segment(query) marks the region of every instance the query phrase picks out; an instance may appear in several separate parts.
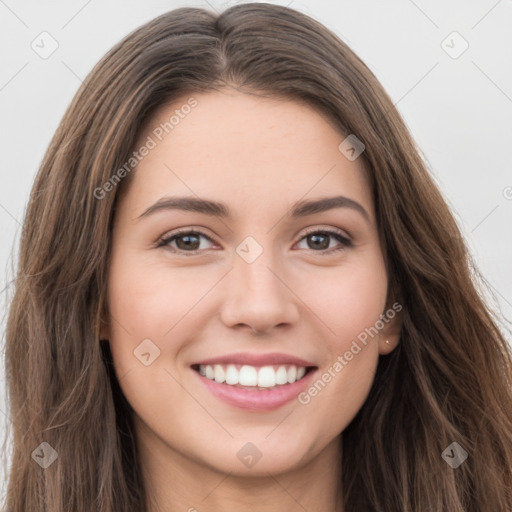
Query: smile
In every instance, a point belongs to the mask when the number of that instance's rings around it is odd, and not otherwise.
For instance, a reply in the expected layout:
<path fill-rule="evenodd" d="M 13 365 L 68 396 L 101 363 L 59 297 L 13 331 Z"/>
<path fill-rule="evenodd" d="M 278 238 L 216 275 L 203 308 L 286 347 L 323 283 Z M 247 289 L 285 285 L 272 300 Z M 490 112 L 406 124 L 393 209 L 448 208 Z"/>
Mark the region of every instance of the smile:
<path fill-rule="evenodd" d="M 248 365 L 226 364 L 221 364 L 205 365 L 201 364 L 196 366 L 195 370 L 208 379 L 218 383 L 248 389 L 265 389 L 274 388 L 294 383 L 302 379 L 306 374 L 310 368 L 291 364 L 289 365 L 269 365 L 260 367 Z"/>
<path fill-rule="evenodd" d="M 209 392 L 217 399 L 235 408 L 249 412 L 260 412 L 271 411 L 297 399 L 298 395 L 306 389 L 311 382 L 318 369 L 316 366 L 308 367 L 294 365 L 260 366 L 225 364 L 204 364 L 192 366 L 193 372 Z"/>

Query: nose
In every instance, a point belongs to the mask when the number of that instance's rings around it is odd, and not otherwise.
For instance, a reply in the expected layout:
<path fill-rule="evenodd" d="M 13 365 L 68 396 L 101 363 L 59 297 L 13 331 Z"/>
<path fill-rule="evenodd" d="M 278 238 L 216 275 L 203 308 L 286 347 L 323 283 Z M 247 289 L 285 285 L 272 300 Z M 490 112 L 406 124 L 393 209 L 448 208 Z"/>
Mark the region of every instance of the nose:
<path fill-rule="evenodd" d="M 249 263 L 236 254 L 233 263 L 233 269 L 228 275 L 225 283 L 226 297 L 222 304 L 220 317 L 224 324 L 231 328 L 248 329 L 260 333 L 270 333 L 274 327 L 284 328 L 296 322 L 299 318 L 298 299 L 288 283 L 284 272 L 275 263 L 269 250 L 263 252 L 254 262 Z"/>

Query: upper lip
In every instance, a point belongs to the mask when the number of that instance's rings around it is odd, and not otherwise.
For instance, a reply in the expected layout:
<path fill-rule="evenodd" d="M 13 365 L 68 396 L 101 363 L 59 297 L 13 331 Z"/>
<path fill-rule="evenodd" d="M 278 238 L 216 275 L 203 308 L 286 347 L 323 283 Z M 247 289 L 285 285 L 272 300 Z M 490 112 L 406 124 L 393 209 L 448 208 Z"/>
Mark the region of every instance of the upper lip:
<path fill-rule="evenodd" d="M 312 363 L 298 357 L 282 353 L 255 354 L 253 353 L 234 353 L 207 359 L 194 363 L 193 365 L 235 364 L 255 366 L 265 366 L 290 364 L 305 367 L 310 367 L 314 366 Z"/>

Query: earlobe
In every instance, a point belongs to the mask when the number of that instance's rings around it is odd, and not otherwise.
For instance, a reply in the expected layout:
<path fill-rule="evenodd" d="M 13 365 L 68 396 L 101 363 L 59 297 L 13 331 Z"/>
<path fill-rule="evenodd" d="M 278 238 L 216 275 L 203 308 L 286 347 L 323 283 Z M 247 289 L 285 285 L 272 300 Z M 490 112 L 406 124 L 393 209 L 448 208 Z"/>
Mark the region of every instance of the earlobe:
<path fill-rule="evenodd" d="M 383 315 L 385 318 L 385 324 L 379 334 L 379 354 L 385 355 L 390 353 L 399 345 L 402 323 L 402 307 L 399 303 L 395 302 L 392 307 L 387 310 Z"/>
<path fill-rule="evenodd" d="M 398 346 L 400 339 L 399 333 L 395 335 L 386 335 L 388 336 L 381 335 L 379 342 L 379 354 L 386 355 L 390 353 Z"/>

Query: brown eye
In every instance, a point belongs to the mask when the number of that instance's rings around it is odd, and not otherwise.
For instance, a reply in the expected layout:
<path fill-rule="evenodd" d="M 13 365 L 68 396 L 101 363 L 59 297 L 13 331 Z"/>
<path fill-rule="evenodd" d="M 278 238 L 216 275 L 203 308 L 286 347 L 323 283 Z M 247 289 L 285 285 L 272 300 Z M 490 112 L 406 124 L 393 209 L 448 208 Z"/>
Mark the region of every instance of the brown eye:
<path fill-rule="evenodd" d="M 174 252 L 185 252 L 194 253 L 201 250 L 201 237 L 211 241 L 210 237 L 199 231 L 187 231 L 183 230 L 162 238 L 157 247 L 165 247 Z M 171 246 L 172 243 L 176 243 L 176 246 Z"/>
<path fill-rule="evenodd" d="M 307 240 L 308 249 L 312 249 L 316 252 L 326 252 L 330 253 L 350 247 L 352 243 L 349 239 L 338 232 L 332 231 L 313 231 L 306 234 L 301 240 Z M 333 238 L 339 242 L 339 247 L 329 250 L 330 243 Z"/>

